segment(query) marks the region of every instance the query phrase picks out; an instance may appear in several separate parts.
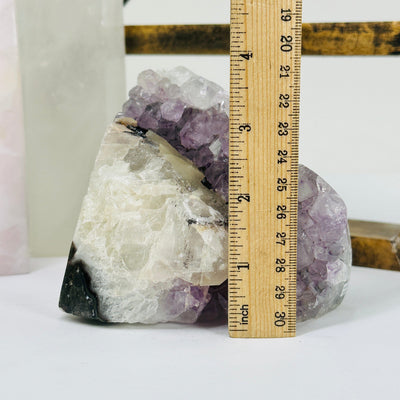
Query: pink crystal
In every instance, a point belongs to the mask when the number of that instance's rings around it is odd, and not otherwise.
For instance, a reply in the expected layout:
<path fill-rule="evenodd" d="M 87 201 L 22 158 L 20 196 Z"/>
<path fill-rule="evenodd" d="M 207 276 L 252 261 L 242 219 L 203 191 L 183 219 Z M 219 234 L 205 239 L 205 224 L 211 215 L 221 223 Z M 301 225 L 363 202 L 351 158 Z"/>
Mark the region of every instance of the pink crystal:
<path fill-rule="evenodd" d="M 0 78 L 2 91 L 0 101 L 0 275 L 23 273 L 28 271 L 27 229 L 24 180 L 24 138 L 22 100 L 15 16 L 15 7 L 14 0 L 5 0 L 0 3 Z"/>

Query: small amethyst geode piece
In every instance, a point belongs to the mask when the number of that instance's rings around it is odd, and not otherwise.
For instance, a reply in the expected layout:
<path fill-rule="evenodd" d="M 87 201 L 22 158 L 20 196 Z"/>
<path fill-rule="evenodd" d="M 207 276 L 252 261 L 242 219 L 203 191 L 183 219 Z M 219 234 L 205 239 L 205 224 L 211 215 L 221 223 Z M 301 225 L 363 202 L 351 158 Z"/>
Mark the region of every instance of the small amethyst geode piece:
<path fill-rule="evenodd" d="M 205 176 L 203 184 L 219 193 L 226 201 L 228 197 L 228 166 L 229 96 L 220 86 L 194 74 L 185 68 L 180 67 L 161 73 L 150 70 L 142 72 L 138 78 L 138 85 L 130 91 L 130 97 L 123 107 L 123 115 L 136 119 L 142 128 L 150 129 L 165 139 L 181 154 L 193 162 Z M 341 198 L 323 179 L 306 167 L 301 165 L 299 171 L 298 259 L 297 286 L 297 316 L 299 321 L 319 316 L 333 309 L 340 304 L 345 294 L 350 275 L 351 257 L 351 246 L 347 218 L 346 206 Z M 200 316 L 198 321 L 208 321 L 226 316 L 227 308 L 227 285 L 225 281 L 222 285 L 209 287 L 208 302 Z"/>

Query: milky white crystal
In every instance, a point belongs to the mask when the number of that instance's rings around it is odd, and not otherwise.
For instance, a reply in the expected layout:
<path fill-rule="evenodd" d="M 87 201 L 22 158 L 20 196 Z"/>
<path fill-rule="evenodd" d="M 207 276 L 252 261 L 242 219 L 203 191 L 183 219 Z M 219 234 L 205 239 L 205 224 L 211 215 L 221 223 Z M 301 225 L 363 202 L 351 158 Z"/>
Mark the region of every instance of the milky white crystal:
<path fill-rule="evenodd" d="M 99 300 L 99 314 L 107 321 L 148 323 L 168 321 L 194 322 L 206 301 L 208 286 L 221 284 L 226 278 L 227 258 L 226 204 L 218 194 L 207 189 L 201 182 L 204 177 L 192 163 L 183 157 L 162 138 L 148 130 L 145 139 L 131 132 L 124 124 L 112 123 L 103 140 L 83 203 L 73 241 L 77 250 L 73 259 L 83 261 L 91 280 L 91 288 Z"/>
<path fill-rule="evenodd" d="M 28 271 L 27 252 L 27 229 L 24 182 L 24 136 L 22 103 L 19 62 L 15 16 L 15 7 L 14 0 L 1 0 L 0 5 L 0 133 L 0 275 L 5 274 L 22 273 Z"/>
<path fill-rule="evenodd" d="M 122 11 L 122 0 L 18 0 L 17 16 L 21 53 L 27 152 L 27 183 L 29 210 L 29 236 L 33 255 L 67 255 L 79 211 L 81 200 L 86 190 L 89 176 L 105 128 L 120 108 L 125 96 L 125 56 Z"/>

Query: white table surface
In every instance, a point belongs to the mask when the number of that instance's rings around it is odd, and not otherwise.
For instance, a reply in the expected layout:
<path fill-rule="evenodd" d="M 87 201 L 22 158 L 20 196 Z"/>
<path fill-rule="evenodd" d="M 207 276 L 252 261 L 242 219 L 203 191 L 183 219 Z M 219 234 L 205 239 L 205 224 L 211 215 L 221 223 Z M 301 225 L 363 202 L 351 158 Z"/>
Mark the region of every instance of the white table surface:
<path fill-rule="evenodd" d="M 151 326 L 108 325 L 86 322 L 66 314 L 56 307 L 66 262 L 65 258 L 31 259 L 32 272 L 28 275 L 0 277 L 0 400 L 25 399 L 209 399 L 223 398 L 234 399 L 363 399 L 400 398 L 399 368 L 400 356 L 400 273 L 367 269 L 354 267 L 349 291 L 343 303 L 338 309 L 319 319 L 299 325 L 297 337 L 292 339 L 229 339 L 226 326 L 208 327 L 167 324 Z"/>

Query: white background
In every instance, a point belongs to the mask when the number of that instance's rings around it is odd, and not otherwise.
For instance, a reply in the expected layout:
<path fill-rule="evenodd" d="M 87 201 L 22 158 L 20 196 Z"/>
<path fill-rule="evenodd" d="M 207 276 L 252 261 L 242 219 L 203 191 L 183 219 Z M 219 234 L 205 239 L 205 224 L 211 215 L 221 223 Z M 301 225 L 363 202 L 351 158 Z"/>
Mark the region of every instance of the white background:
<path fill-rule="evenodd" d="M 350 218 L 400 223 L 400 165 L 398 153 L 400 146 L 400 130 L 398 116 L 400 112 L 400 57 L 313 57 L 302 58 L 301 129 L 300 160 L 321 175 L 342 195 L 348 206 Z M 229 23 L 230 0 L 172 0 L 168 1 L 154 0 L 132 0 L 125 8 L 125 24 L 162 24 Z M 396 0 L 304 0 L 303 5 L 303 22 L 386 21 L 400 20 L 400 2 Z M 229 56 L 127 56 L 127 84 L 129 88 L 135 85 L 138 73 L 147 68 L 160 69 L 184 65 L 229 90 Z"/>
<path fill-rule="evenodd" d="M 4 277 L 0 278 L 0 400 L 226 400 L 398 400 L 400 392 L 399 373 L 400 346 L 399 341 L 400 319 L 400 273 L 354 267 L 350 290 L 339 308 L 320 318 L 298 326 L 298 337 L 290 339 L 229 339 L 226 326 L 210 326 L 163 324 L 152 326 L 124 325 L 106 325 L 80 320 L 57 309 L 58 297 L 66 262 L 66 258 L 56 259 L 34 259 L 30 275 Z"/>

